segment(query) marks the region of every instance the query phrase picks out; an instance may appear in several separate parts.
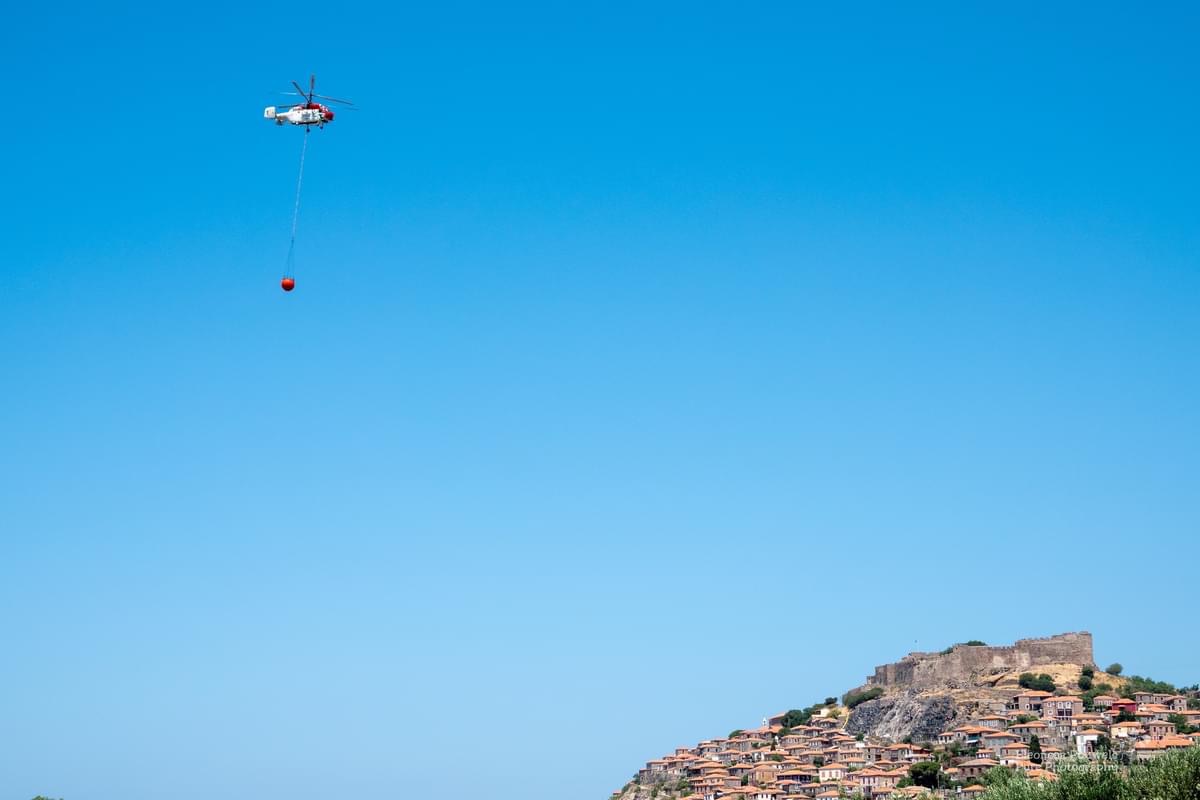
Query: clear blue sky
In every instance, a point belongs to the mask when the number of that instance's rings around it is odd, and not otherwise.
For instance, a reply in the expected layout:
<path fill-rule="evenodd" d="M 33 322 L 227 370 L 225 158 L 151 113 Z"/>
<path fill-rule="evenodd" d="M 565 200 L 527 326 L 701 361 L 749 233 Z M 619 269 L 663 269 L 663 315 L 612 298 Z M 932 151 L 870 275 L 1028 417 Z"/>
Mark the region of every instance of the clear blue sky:
<path fill-rule="evenodd" d="M 915 648 L 1090 628 L 1100 661 L 1176 682 L 1200 681 L 1194 571 L 1200 551 L 1200 259 L 1196 12 L 1186 4 L 841 5 L 836 13 L 792 3 L 428 5 L 133 3 L 99 9 L 13 8 L 0 35 L 5 101 L 0 290 L 0 799 L 49 794 L 73 800 L 380 797 L 603 798 L 649 757 L 850 688 L 874 666 Z M 362 105 L 311 139 L 294 291 L 280 292 L 301 133 L 264 122 L 261 109 L 313 70 L 320 89 Z"/>

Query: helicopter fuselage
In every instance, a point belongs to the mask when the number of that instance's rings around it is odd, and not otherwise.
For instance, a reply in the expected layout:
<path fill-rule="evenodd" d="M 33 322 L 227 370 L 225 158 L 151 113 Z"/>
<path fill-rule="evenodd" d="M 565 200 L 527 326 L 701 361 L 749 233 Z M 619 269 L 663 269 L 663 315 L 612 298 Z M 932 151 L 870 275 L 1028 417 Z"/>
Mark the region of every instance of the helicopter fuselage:
<path fill-rule="evenodd" d="M 334 119 L 334 112 L 322 104 L 316 103 L 309 103 L 290 107 L 279 107 L 269 106 L 264 111 L 264 118 L 274 120 L 277 125 L 282 125 L 286 122 L 293 125 L 304 126 L 315 125 L 322 127 Z"/>

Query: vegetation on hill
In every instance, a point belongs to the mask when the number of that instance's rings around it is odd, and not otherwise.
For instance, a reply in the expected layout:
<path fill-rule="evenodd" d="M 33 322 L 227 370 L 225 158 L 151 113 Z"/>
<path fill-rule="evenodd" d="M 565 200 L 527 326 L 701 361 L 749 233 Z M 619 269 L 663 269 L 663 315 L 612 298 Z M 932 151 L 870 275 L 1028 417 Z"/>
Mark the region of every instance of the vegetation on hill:
<path fill-rule="evenodd" d="M 917 762 L 910 766 L 908 772 L 913 784 L 919 786 L 932 789 L 937 788 L 939 784 L 939 775 L 941 768 L 940 763 L 933 761 Z"/>
<path fill-rule="evenodd" d="M 1033 690 L 1051 692 L 1055 691 L 1056 687 L 1052 676 L 1046 673 L 1036 674 L 1027 672 L 1020 675 L 1018 681 L 1019 686 L 1026 689 Z"/>
<path fill-rule="evenodd" d="M 1119 662 L 1115 662 L 1106 668 L 1105 673 L 1115 676 L 1119 676 L 1123 671 L 1123 666 Z"/>
<path fill-rule="evenodd" d="M 852 709 L 864 702 L 875 699 L 883 695 L 884 691 L 881 687 L 875 687 L 862 692 L 849 692 L 843 698 L 843 703 L 847 708 Z"/>
<path fill-rule="evenodd" d="M 1177 734 L 1187 735 L 1195 732 L 1200 729 L 1190 724 L 1184 715 L 1178 713 L 1168 714 L 1167 721 L 1175 726 Z"/>
<path fill-rule="evenodd" d="M 1169 694 L 1177 694 L 1178 690 L 1175 686 L 1167 682 L 1159 681 L 1136 675 L 1131 675 L 1126 679 L 1127 683 L 1121 690 L 1121 696 L 1132 699 L 1136 692 L 1145 692 Z"/>
<path fill-rule="evenodd" d="M 836 706 L 837 698 L 833 697 L 826 697 L 822 703 L 815 703 L 803 709 L 792 709 L 785 713 L 780 723 L 783 728 L 788 729 L 801 725 L 806 725 L 811 721 L 812 717 L 823 711 L 829 713 L 828 708 Z"/>
<path fill-rule="evenodd" d="M 1085 711 L 1090 712 L 1095 711 L 1095 705 L 1094 701 L 1097 696 L 1109 694 L 1112 690 L 1112 686 L 1106 683 L 1089 684 L 1086 689 L 1081 695 L 1081 697 Z M 1083 688 L 1083 676 L 1080 680 L 1080 687 Z"/>
<path fill-rule="evenodd" d="M 985 776 L 989 787 L 982 800 L 1195 800 L 1200 782 L 1200 747 L 1163 754 L 1147 762 L 1133 764 L 1125 771 L 1106 768 L 1108 764 L 1074 760 L 1059 767 L 1057 781 L 1046 783 L 1031 781 L 1019 772 L 1000 768 L 991 771 Z"/>

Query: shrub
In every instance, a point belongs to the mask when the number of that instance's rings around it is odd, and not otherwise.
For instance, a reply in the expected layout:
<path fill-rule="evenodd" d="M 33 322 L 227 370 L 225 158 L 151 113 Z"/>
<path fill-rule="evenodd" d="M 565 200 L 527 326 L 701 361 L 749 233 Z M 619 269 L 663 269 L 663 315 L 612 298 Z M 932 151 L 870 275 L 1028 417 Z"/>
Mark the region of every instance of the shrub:
<path fill-rule="evenodd" d="M 826 697 L 824 700 L 824 706 L 832 706 L 837 704 L 837 697 Z"/>
<path fill-rule="evenodd" d="M 875 699 L 883 695 L 883 689 L 879 686 L 862 692 L 854 693 L 848 693 L 843 698 L 843 704 L 847 707 L 852 709 L 864 702 Z"/>
<path fill-rule="evenodd" d="M 972 639 L 964 643 L 967 646 L 987 646 L 985 642 L 976 639 Z"/>
<path fill-rule="evenodd" d="M 1091 689 L 1093 685 L 1093 682 L 1092 678 L 1086 675 L 1081 675 L 1078 681 L 1079 688 L 1086 691 Z"/>
<path fill-rule="evenodd" d="M 1021 687 L 1026 689 L 1053 692 L 1057 688 L 1052 678 L 1049 674 L 1043 673 L 1037 675 L 1027 672 L 1020 675 L 1018 682 Z"/>
<path fill-rule="evenodd" d="M 1081 670 L 1081 674 L 1089 678 L 1093 678 L 1095 670 L 1092 665 L 1087 665 Z"/>
<path fill-rule="evenodd" d="M 1123 666 L 1118 662 L 1114 662 L 1114 663 L 1108 666 L 1105 671 L 1108 674 L 1115 676 L 1120 676 L 1123 670 Z"/>

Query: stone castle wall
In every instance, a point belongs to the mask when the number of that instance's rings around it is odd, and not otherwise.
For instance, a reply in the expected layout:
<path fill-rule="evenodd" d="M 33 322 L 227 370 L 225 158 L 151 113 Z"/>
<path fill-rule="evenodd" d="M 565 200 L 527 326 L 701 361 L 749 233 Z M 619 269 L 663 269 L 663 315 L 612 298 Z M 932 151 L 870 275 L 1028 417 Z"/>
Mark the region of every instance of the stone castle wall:
<path fill-rule="evenodd" d="M 919 688 L 969 680 L 977 675 L 1016 670 L 1026 670 L 1042 664 L 1065 663 L 1084 665 L 1093 664 L 1093 647 L 1091 634 L 1087 632 L 1073 632 L 1042 638 L 1022 639 L 1009 646 L 977 646 L 957 645 L 948 653 L 911 653 L 898 662 L 876 667 L 874 674 L 867 679 L 867 686 Z"/>

